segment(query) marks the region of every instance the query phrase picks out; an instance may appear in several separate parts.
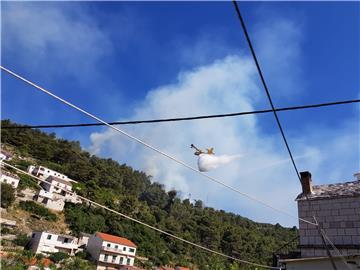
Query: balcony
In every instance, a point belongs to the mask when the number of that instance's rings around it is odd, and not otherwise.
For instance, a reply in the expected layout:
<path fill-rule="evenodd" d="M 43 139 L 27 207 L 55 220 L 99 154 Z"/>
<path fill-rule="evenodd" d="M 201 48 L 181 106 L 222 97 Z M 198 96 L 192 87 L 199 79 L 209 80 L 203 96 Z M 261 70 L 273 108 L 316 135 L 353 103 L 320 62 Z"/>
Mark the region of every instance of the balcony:
<path fill-rule="evenodd" d="M 110 247 L 102 246 L 101 249 L 102 250 L 106 251 L 120 254 L 124 255 L 128 255 L 121 249 L 118 249 Z"/>

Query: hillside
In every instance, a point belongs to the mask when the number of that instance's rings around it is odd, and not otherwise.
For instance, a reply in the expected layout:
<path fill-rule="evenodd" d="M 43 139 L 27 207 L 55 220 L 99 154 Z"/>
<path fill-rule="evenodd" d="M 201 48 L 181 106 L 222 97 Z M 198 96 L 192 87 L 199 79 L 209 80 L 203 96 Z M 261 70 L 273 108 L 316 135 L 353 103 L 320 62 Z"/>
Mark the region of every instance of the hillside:
<path fill-rule="evenodd" d="M 121 164 L 111 159 L 102 159 L 82 150 L 79 142 L 72 141 L 56 138 L 55 134 L 48 134 L 39 130 L 23 129 L 3 129 L 1 133 L 1 143 L 12 148 L 20 155 L 29 159 L 12 161 L 24 169 L 33 162 L 43 165 L 67 175 L 71 178 L 80 182 L 76 188 L 77 192 L 82 195 L 135 218 L 205 246 L 242 259 L 269 264 L 271 260 L 272 252 L 295 237 L 298 233 L 296 228 L 285 228 L 279 225 L 263 224 L 254 222 L 238 215 L 204 206 L 203 202 L 198 200 L 193 203 L 187 199 L 183 200 L 179 199 L 175 190 L 165 191 L 162 185 L 143 172 L 135 170 L 125 164 Z M 96 231 L 100 231 L 123 236 L 133 240 L 138 246 L 138 255 L 148 257 L 154 265 L 178 264 L 198 267 L 200 269 L 230 269 L 231 262 L 192 247 L 159 234 L 151 230 L 102 210 L 84 205 L 67 204 L 64 213 L 66 223 L 75 235 L 80 232 L 92 233 Z M 12 126 L 18 125 L 7 120 L 3 120 L 1 125 Z M 233 265 L 234 269 L 250 269 L 245 267 L 240 268 Z M 294 249 L 297 243 L 293 243 Z"/>

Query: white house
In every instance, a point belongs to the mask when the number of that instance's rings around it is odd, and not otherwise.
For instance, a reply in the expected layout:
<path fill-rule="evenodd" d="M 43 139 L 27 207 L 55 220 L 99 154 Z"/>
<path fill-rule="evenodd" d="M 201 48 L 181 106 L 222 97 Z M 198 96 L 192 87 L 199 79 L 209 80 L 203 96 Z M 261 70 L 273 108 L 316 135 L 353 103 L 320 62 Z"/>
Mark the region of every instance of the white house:
<path fill-rule="evenodd" d="M 69 235 L 65 235 L 47 232 L 42 232 L 38 231 L 32 233 L 32 237 L 29 245 L 31 250 L 37 253 L 44 253 L 42 254 L 50 253 L 63 252 L 73 256 L 78 248 L 78 239 L 75 237 Z"/>
<path fill-rule="evenodd" d="M 7 161 L 10 161 L 12 158 L 12 154 L 8 152 L 4 151 L 1 151 L 0 154 L 0 161 L 5 161 L 3 160 Z"/>
<path fill-rule="evenodd" d="M 126 265 L 133 266 L 135 257 L 136 249 L 136 245 L 131 241 L 125 238 L 120 237 L 104 233 L 97 232 L 97 233 L 91 236 L 88 241 L 87 250 L 91 255 L 93 259 L 97 262 L 97 270 L 114 269 L 118 269 L 122 266 Z"/>
<path fill-rule="evenodd" d="M 61 179 L 66 180 L 69 182 L 73 182 L 77 183 L 78 182 L 71 179 L 67 176 L 58 172 L 42 166 L 37 166 L 31 165 L 27 168 L 27 172 L 36 176 L 44 180 L 48 178 L 50 176 L 56 177 Z"/>
<path fill-rule="evenodd" d="M 34 200 L 42 204 L 47 208 L 57 211 L 61 211 L 64 209 L 65 203 L 65 197 L 59 194 L 49 192 L 45 190 L 39 190 L 35 196 L 34 195 Z"/>
<path fill-rule="evenodd" d="M 20 179 L 17 175 L 10 173 L 6 171 L 2 170 L 0 173 L 0 182 L 3 183 L 9 184 L 13 186 L 13 188 L 17 188 L 19 183 Z"/>
<path fill-rule="evenodd" d="M 65 190 L 71 192 L 72 190 L 72 185 L 70 181 L 56 177 L 52 176 L 50 176 L 46 178 L 46 182 L 42 182 L 40 185 L 48 192 L 52 193 L 56 193 L 64 195 L 66 194 Z"/>

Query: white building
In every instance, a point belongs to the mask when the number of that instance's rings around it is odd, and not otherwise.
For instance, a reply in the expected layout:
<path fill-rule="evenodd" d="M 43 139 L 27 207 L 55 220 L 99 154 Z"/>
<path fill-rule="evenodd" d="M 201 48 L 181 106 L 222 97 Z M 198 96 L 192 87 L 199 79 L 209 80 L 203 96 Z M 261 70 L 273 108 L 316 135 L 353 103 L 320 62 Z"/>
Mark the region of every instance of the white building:
<path fill-rule="evenodd" d="M 45 182 L 43 182 L 40 184 L 44 189 L 45 190 L 50 193 L 56 193 L 64 195 L 66 195 L 66 191 L 72 192 L 72 185 L 70 181 L 56 177 L 52 176 L 50 176 L 46 178 Z"/>
<path fill-rule="evenodd" d="M 65 203 L 65 197 L 61 195 L 54 193 L 49 192 L 45 190 L 39 190 L 37 194 L 35 195 L 34 200 L 44 205 L 46 208 L 57 211 L 61 211 L 64 209 Z"/>
<path fill-rule="evenodd" d="M 75 237 L 69 235 L 65 235 L 47 232 L 33 232 L 32 237 L 30 243 L 30 249 L 36 253 L 44 253 L 42 254 L 50 253 L 63 252 L 73 256 L 78 248 L 78 239 Z"/>
<path fill-rule="evenodd" d="M 9 173 L 9 172 L 2 170 L 0 173 L 0 182 L 12 185 L 13 188 L 17 188 L 19 183 L 20 179 L 17 175 Z"/>
<path fill-rule="evenodd" d="M 126 265 L 133 266 L 135 257 L 136 249 L 136 245 L 131 241 L 125 238 L 120 237 L 104 233 L 97 232 L 96 234 L 92 235 L 88 241 L 87 250 L 91 255 L 93 259 L 97 262 L 97 270 L 114 269 L 118 269 L 122 266 Z"/>
<path fill-rule="evenodd" d="M 0 161 L 10 161 L 12 158 L 12 154 L 8 152 L 5 151 L 1 151 L 0 154 Z"/>
<path fill-rule="evenodd" d="M 71 179 L 67 176 L 58 172 L 42 166 L 38 166 L 30 165 L 27 170 L 27 172 L 36 176 L 44 180 L 48 178 L 50 176 L 56 177 L 61 179 L 66 180 L 69 182 L 75 182 L 75 183 L 77 182 Z"/>

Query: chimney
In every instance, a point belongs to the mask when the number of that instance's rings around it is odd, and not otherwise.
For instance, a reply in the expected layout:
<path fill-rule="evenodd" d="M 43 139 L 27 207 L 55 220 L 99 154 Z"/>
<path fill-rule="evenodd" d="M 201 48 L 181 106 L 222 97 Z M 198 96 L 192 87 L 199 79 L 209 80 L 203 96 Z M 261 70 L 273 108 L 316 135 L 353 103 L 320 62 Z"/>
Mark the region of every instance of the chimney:
<path fill-rule="evenodd" d="M 307 171 L 303 172 L 300 172 L 301 180 L 302 189 L 302 193 L 306 195 L 307 194 L 311 194 L 313 190 L 312 188 L 312 184 L 311 173 Z"/>

